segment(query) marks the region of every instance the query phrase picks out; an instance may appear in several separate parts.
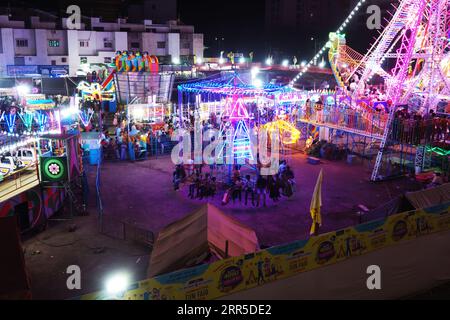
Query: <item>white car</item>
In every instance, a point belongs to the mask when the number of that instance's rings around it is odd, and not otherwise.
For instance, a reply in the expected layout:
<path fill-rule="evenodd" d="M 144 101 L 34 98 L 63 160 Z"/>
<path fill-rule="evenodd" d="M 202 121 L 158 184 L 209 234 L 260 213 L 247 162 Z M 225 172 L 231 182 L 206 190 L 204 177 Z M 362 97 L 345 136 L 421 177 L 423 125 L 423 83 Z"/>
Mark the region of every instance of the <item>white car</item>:
<path fill-rule="evenodd" d="M 14 155 L 17 159 L 21 161 L 22 165 L 26 166 L 30 166 L 31 164 L 35 163 L 36 159 L 36 154 L 35 149 L 29 148 L 19 148 L 14 154 Z"/>
<path fill-rule="evenodd" d="M 0 159 L 0 171 L 3 176 L 5 176 L 12 173 L 19 168 L 20 168 L 20 164 L 19 160 L 15 160 L 14 157 L 10 156 L 2 156 Z"/>

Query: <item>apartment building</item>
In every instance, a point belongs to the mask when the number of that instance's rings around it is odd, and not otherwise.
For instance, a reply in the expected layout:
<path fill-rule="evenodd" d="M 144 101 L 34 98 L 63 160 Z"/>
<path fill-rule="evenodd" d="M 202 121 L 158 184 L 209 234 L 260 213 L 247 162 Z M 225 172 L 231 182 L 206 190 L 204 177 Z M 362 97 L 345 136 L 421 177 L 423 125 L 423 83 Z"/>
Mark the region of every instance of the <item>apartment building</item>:
<path fill-rule="evenodd" d="M 80 65 L 85 65 L 103 63 L 110 63 L 116 51 L 121 50 L 146 51 L 161 58 L 162 61 L 185 61 L 184 57 L 190 57 L 194 56 L 203 58 L 203 34 L 194 33 L 194 26 L 183 25 L 175 21 L 169 21 L 165 24 L 155 24 L 150 20 L 145 20 L 141 23 L 133 23 L 123 19 L 118 19 L 113 22 L 105 22 L 98 18 L 92 18 L 88 21 L 83 21 L 80 28 L 75 30 L 67 29 L 66 18 L 56 22 L 41 21 L 40 17 L 30 17 L 28 21 L 16 21 L 5 15 L 0 15 L 0 76 L 21 76 L 33 74 L 54 75 L 66 73 L 74 77 L 80 69 Z"/>

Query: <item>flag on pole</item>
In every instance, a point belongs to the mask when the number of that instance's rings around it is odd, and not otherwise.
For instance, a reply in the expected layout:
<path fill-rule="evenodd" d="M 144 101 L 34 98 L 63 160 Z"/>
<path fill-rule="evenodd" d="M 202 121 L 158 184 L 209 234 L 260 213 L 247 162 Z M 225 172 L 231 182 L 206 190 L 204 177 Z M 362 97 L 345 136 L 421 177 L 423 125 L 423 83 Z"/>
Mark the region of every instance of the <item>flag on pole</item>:
<path fill-rule="evenodd" d="M 310 210 L 312 220 L 312 224 L 310 232 L 310 235 L 317 234 L 318 230 L 318 229 L 322 224 L 321 214 L 321 210 L 322 202 L 321 193 L 323 174 L 322 170 L 321 168 L 315 187 L 312 199 L 311 201 Z"/>

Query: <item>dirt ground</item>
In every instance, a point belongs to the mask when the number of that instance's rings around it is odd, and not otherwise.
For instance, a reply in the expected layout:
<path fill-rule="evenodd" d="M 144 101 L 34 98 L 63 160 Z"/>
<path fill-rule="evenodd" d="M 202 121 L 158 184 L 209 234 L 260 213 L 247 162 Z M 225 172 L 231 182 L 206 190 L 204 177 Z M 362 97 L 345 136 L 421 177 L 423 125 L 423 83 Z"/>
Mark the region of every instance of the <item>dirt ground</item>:
<path fill-rule="evenodd" d="M 307 164 L 306 156 L 300 154 L 287 156 L 288 164 L 293 168 L 297 184 L 297 190 L 291 198 L 282 198 L 277 204 L 268 199 L 267 208 L 257 208 L 237 202 L 224 206 L 220 204 L 223 191 L 219 191 L 215 198 L 210 201 L 231 216 L 255 230 L 261 246 L 272 246 L 308 237 L 311 222 L 309 208 L 312 194 L 320 169 L 323 169 L 322 208 L 323 232 L 338 229 L 358 223 L 357 206 L 361 204 L 371 209 L 380 205 L 403 192 L 416 189 L 416 185 L 406 178 L 379 183 L 369 183 L 370 169 L 367 164 L 348 164 L 344 161 L 334 162 L 324 160 L 320 165 Z M 100 234 L 95 199 L 95 189 L 94 182 L 95 168 L 91 168 L 89 174 L 91 196 L 88 216 L 80 216 L 67 220 L 50 222 L 46 230 L 24 241 L 25 257 L 32 283 L 32 290 L 34 299 L 66 299 L 102 289 L 107 276 L 116 271 L 123 270 L 129 272 L 132 280 L 145 279 L 151 248 L 142 245 Z M 101 187 L 105 222 L 124 220 L 132 221 L 146 230 L 151 230 L 155 235 L 165 226 L 190 213 L 207 201 L 188 199 L 187 194 L 187 185 L 182 186 L 180 191 L 173 191 L 172 180 L 173 165 L 168 156 L 139 162 L 121 162 L 103 163 L 101 171 Z M 66 270 L 69 265 L 79 265 L 82 273 L 82 290 L 68 290 L 66 286 Z"/>
<path fill-rule="evenodd" d="M 324 160 L 320 165 L 309 165 L 304 154 L 287 156 L 288 164 L 293 168 L 297 185 L 295 194 L 290 198 L 282 198 L 277 204 L 268 199 L 266 208 L 247 206 L 238 202 L 221 206 L 223 191 L 219 191 L 215 198 L 209 201 L 228 214 L 255 230 L 261 244 L 270 246 L 300 239 L 308 236 L 311 223 L 309 211 L 311 198 L 319 172 L 323 168 L 322 205 L 323 226 L 321 232 L 334 230 L 358 223 L 357 205 L 362 204 L 371 210 L 405 191 L 417 188 L 408 179 L 394 180 L 381 183 L 369 182 L 370 169 L 367 164 L 348 164 L 344 161 L 334 162 Z M 132 163 L 127 162 L 107 163 L 102 168 L 102 196 L 105 208 L 105 217 L 110 216 L 131 219 L 156 233 L 166 225 L 190 213 L 208 200 L 188 199 L 188 185 L 182 185 L 179 191 L 173 191 L 172 178 L 173 166 L 169 157 L 154 160 Z"/>

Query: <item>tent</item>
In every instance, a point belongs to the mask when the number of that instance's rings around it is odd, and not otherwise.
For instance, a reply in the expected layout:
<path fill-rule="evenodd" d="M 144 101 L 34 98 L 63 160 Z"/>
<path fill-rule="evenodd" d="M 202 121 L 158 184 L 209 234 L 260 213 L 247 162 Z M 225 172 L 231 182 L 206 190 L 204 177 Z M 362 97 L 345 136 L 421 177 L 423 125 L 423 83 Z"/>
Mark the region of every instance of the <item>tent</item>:
<path fill-rule="evenodd" d="M 255 232 L 234 219 L 226 215 L 216 207 L 210 204 L 205 204 L 195 212 L 165 227 L 159 234 L 152 253 L 148 273 L 150 277 L 174 271 L 202 263 L 210 256 L 215 256 L 220 259 L 229 256 L 236 256 L 257 251 L 259 247 L 258 241 Z"/>
<path fill-rule="evenodd" d="M 381 205 L 360 216 L 360 223 L 364 223 L 370 221 L 385 218 L 391 215 L 412 210 L 414 210 L 414 208 L 406 198 L 404 195 L 400 195 Z"/>
<path fill-rule="evenodd" d="M 436 187 L 415 192 L 409 192 L 405 194 L 406 197 L 411 204 L 417 209 L 427 208 L 433 206 L 450 202 L 450 183 L 447 183 Z"/>
<path fill-rule="evenodd" d="M 394 198 L 378 207 L 368 212 L 360 217 L 360 223 L 362 223 L 387 217 L 394 214 L 413 210 L 427 208 L 450 202 L 450 183 L 447 183 L 440 186 L 428 189 L 425 189 L 413 192 L 409 192 Z"/>

